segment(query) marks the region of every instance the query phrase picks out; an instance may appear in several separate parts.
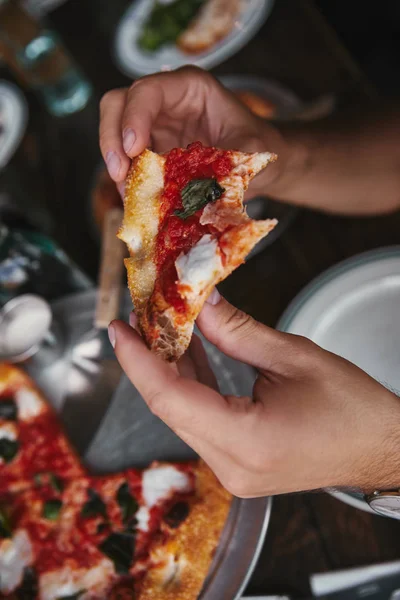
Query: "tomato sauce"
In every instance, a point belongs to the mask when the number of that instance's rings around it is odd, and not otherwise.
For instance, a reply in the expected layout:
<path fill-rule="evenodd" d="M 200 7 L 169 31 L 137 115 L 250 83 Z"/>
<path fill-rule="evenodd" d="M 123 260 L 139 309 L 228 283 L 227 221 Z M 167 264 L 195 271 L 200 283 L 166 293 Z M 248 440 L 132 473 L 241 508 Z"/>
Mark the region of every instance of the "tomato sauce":
<path fill-rule="evenodd" d="M 157 241 L 157 252 L 156 256 L 158 275 L 165 298 L 178 312 L 185 313 L 186 301 L 179 295 L 176 284 L 178 279 L 174 262 L 182 252 L 186 252 L 206 234 L 213 232 L 210 225 L 204 226 L 200 224 L 201 209 L 192 216 L 184 220 L 173 214 L 177 210 L 182 209 L 181 193 L 184 187 L 193 179 L 214 178 L 218 180 L 228 175 L 232 167 L 231 152 L 203 146 L 199 141 L 190 145 L 185 149 L 173 149 L 168 155 L 165 166 L 164 185 L 164 190 L 161 200 L 161 226 Z"/>

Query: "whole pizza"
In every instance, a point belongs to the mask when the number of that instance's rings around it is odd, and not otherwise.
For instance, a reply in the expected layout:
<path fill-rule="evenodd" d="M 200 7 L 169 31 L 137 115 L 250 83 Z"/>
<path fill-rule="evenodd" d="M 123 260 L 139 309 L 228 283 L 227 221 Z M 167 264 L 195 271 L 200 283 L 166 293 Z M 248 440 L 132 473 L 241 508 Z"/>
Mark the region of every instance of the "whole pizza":
<path fill-rule="evenodd" d="M 0 367 L 0 599 L 67 600 L 78 599 L 195 600 L 200 592 L 229 510 L 231 498 L 204 463 L 154 463 L 142 471 L 131 469 L 106 476 L 93 476 L 86 471 L 63 433 L 56 416 L 29 378 L 17 368 L 2 363 Z"/>

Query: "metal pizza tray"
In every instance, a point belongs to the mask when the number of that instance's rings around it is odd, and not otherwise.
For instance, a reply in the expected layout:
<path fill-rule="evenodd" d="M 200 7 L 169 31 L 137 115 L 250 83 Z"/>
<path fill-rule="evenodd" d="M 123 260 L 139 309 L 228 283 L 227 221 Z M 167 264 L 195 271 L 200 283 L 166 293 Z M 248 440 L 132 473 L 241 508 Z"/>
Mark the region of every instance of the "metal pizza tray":
<path fill-rule="evenodd" d="M 123 374 L 98 428 L 83 457 L 85 463 L 92 472 L 101 473 L 113 472 L 131 466 L 143 467 L 154 459 L 175 460 L 185 460 L 193 458 L 193 451 L 176 436 L 169 428 L 150 412 L 136 390 Z M 254 568 L 265 537 L 270 517 L 271 498 L 234 500 L 216 555 L 200 596 L 201 600 L 232 600 L 240 597 Z M 42 373 L 39 383 L 53 401 L 57 412 L 63 412 L 72 385 L 85 378 L 85 385 L 90 387 L 102 366 L 101 357 L 92 352 L 89 361 L 86 356 L 79 365 L 75 351 L 81 339 L 92 329 L 96 290 L 92 290 L 63 298 L 52 305 L 54 318 L 64 336 L 64 353 L 62 359 Z M 237 395 L 250 394 L 255 380 L 255 372 L 249 367 L 226 357 L 205 341 L 207 353 L 217 376 L 222 392 Z M 132 306 L 128 293 L 122 299 L 121 318 L 127 319 Z M 76 428 L 84 427 L 83 419 L 77 419 Z M 149 437 L 153 443 L 142 443 Z M 92 410 L 96 410 L 95 402 Z"/>

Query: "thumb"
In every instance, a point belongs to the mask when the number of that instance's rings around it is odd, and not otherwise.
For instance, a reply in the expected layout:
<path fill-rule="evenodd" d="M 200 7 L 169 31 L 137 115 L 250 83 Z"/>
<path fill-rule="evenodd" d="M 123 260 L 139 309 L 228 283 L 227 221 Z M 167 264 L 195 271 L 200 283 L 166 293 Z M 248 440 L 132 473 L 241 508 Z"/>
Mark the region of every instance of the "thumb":
<path fill-rule="evenodd" d="M 288 335 L 277 331 L 262 324 L 230 304 L 223 298 L 219 294 L 215 288 L 204 306 L 197 320 L 197 325 L 205 337 L 220 350 L 231 357 L 253 366 L 261 370 L 276 370 L 279 363 L 279 358 L 284 358 L 288 342 Z"/>

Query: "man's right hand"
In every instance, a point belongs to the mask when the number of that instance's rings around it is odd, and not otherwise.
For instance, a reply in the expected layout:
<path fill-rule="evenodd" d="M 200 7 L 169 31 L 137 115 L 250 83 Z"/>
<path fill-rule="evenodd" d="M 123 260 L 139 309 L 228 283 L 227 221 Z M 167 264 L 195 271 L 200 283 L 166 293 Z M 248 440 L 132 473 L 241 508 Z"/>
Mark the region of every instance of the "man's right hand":
<path fill-rule="evenodd" d="M 287 151 L 286 145 L 280 133 L 266 121 L 257 117 L 240 102 L 233 93 L 227 90 L 209 73 L 195 67 L 186 67 L 173 71 L 140 78 L 128 89 L 119 89 L 108 92 L 101 101 L 100 142 L 101 150 L 111 176 L 118 184 L 126 178 L 131 159 L 148 147 L 159 153 L 168 151 L 175 147 L 184 147 L 197 140 L 206 145 L 249 152 L 269 151 L 278 154 L 278 161 L 254 179 L 250 189 L 252 195 L 265 193 L 268 185 L 277 178 L 284 168 Z"/>

